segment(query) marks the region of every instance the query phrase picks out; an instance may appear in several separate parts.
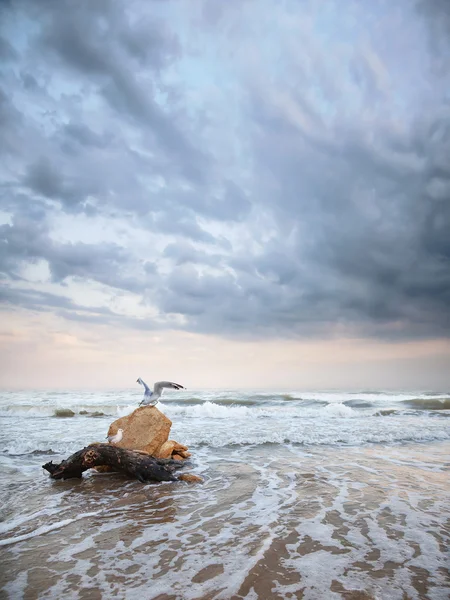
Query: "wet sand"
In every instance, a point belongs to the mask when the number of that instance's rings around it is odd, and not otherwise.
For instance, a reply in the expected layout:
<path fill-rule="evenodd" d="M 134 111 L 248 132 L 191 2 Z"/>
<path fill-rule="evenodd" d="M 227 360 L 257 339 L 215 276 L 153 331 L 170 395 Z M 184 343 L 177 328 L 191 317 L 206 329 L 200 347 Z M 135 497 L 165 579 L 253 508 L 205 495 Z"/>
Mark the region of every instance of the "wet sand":
<path fill-rule="evenodd" d="M 445 599 L 450 594 L 449 547 L 450 515 L 450 444 L 446 442 L 424 445 L 302 449 L 297 446 L 266 445 L 242 450 L 198 448 L 195 454 L 196 471 L 205 477 L 204 485 L 178 484 L 143 485 L 116 474 L 87 476 L 83 481 L 52 482 L 44 477 L 30 489 L 15 490 L 4 508 L 19 498 L 29 504 L 28 519 L 0 535 L 2 571 L 0 585 L 6 598 L 87 598 L 235 600 L 244 598 L 270 600 L 290 598 L 319 599 Z"/>

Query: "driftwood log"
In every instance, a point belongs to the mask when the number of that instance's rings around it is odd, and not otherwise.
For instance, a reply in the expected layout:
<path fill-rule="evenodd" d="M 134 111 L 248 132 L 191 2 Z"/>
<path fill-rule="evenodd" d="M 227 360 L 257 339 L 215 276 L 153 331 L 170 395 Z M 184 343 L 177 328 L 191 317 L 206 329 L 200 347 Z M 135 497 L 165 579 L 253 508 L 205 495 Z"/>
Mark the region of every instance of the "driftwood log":
<path fill-rule="evenodd" d="M 97 466 L 107 466 L 116 471 L 121 471 L 142 482 L 165 482 L 181 480 L 188 481 L 202 481 L 197 476 L 188 474 L 175 476 L 174 471 L 184 465 L 179 461 L 168 459 L 157 459 L 147 453 L 125 449 L 109 444 L 93 444 L 84 448 L 58 464 L 51 462 L 44 464 L 43 468 L 50 473 L 52 479 L 60 479 L 81 478 L 83 472 Z"/>

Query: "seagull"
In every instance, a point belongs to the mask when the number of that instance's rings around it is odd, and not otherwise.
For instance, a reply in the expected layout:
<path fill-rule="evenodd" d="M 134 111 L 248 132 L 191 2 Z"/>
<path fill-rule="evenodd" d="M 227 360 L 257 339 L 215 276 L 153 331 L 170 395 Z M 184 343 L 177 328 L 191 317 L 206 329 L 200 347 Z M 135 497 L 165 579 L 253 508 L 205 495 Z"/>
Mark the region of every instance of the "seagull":
<path fill-rule="evenodd" d="M 121 441 L 123 436 L 123 429 L 119 428 L 116 434 L 114 435 L 107 436 L 106 439 L 107 439 L 109 443 L 117 443 Z"/>
<path fill-rule="evenodd" d="M 163 388 L 169 388 L 178 390 L 181 389 L 186 389 L 182 385 L 175 383 L 166 381 L 162 381 L 154 383 L 153 391 L 152 392 L 145 382 L 139 377 L 136 382 L 144 386 L 144 397 L 139 405 L 150 406 L 156 405 L 163 391 Z"/>

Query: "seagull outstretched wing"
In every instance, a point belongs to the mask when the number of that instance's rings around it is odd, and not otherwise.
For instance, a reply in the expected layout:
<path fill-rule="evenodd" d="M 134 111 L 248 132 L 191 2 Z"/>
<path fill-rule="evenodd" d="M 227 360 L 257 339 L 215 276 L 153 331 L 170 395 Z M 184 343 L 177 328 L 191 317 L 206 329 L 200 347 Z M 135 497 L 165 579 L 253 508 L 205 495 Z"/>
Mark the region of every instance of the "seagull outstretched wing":
<path fill-rule="evenodd" d="M 145 382 L 140 378 L 138 378 L 136 382 L 144 386 L 144 398 L 145 396 L 149 396 L 153 393 L 152 392 Z"/>
<path fill-rule="evenodd" d="M 181 385 L 176 383 L 165 381 L 159 381 L 161 382 L 156 382 L 154 385 L 154 394 L 159 396 L 162 392 L 163 388 L 169 388 L 178 390 L 180 389 L 184 389 L 184 386 Z"/>

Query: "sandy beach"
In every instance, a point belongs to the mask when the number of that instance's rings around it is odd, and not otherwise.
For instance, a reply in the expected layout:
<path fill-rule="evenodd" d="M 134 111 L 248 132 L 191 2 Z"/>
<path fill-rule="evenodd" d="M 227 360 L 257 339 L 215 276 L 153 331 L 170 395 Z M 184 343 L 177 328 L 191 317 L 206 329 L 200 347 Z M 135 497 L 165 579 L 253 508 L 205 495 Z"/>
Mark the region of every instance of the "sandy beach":
<path fill-rule="evenodd" d="M 288 405 L 292 420 L 306 400 L 289 400 L 277 395 L 265 401 L 237 395 L 233 404 L 228 397 L 188 402 L 176 398 L 162 406 L 173 419 L 178 438 L 188 442 L 194 455 L 191 470 L 204 478 L 204 484 L 175 483 L 144 485 L 118 474 L 85 474 L 84 480 L 50 481 L 40 467 L 48 458 L 59 459 L 58 444 L 45 439 L 30 453 L 3 452 L 3 508 L 0 529 L 0 551 L 3 568 L 0 583 L 5 598 L 97 598 L 150 599 L 167 600 L 324 598 L 337 599 L 445 599 L 450 591 L 448 555 L 450 440 L 363 443 L 293 443 L 289 439 L 290 425 L 286 422 L 285 441 L 244 442 L 254 428 L 264 431 L 268 413 L 280 414 Z M 297 419 L 296 430 L 314 426 L 316 436 L 353 427 L 356 432 L 363 419 L 371 422 L 416 419 L 417 436 L 428 420 L 448 427 L 445 412 L 423 411 L 414 415 L 374 416 L 379 406 L 372 406 L 373 417 L 367 418 L 369 400 L 358 399 L 366 408 L 355 408 L 356 399 L 346 399 L 347 405 L 330 400 Z M 30 416 L 22 421 L 32 428 L 60 430 L 60 442 L 70 431 L 103 430 L 111 416 L 92 418 L 78 415 L 72 418 Z M 222 444 L 222 433 L 230 428 L 242 437 L 243 444 Z M 117 410 L 110 400 L 102 398 L 104 412 Z M 67 452 L 81 441 L 81 431 L 67 445 Z M 206 426 L 212 439 L 210 444 L 201 439 Z M 327 416 L 326 406 L 334 406 L 334 417 Z M 350 401 L 354 415 L 344 410 Z"/>

